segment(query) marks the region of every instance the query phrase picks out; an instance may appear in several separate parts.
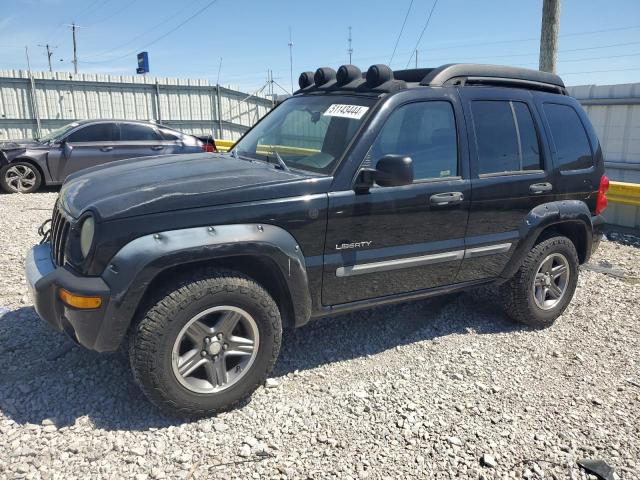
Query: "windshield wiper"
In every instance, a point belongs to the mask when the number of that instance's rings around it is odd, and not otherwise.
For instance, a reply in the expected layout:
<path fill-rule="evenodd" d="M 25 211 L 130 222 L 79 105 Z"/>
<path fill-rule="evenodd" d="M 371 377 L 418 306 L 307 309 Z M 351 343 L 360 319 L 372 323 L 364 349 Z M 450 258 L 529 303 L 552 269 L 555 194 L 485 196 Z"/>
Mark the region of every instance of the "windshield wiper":
<path fill-rule="evenodd" d="M 273 151 L 274 157 L 277 161 L 278 162 L 278 166 L 284 171 L 288 172 L 291 171 L 275 148 Z"/>

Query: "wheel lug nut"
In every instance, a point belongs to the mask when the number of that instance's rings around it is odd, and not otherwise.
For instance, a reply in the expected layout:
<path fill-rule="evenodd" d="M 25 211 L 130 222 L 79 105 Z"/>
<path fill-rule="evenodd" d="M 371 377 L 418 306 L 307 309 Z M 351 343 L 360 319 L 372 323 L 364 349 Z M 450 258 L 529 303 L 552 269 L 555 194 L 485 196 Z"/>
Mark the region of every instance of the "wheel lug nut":
<path fill-rule="evenodd" d="M 222 339 L 224 335 L 222 333 L 218 333 L 217 337 L 218 339 Z"/>
<path fill-rule="evenodd" d="M 206 357 L 207 356 L 207 352 L 203 350 L 202 352 L 201 350 L 201 355 L 202 357 Z"/>
<path fill-rule="evenodd" d="M 211 343 L 211 338 L 207 337 L 204 340 L 205 343 L 207 344 Z"/>
<path fill-rule="evenodd" d="M 227 350 L 228 348 L 228 344 L 223 344 L 222 348 L 224 349 L 222 350 Z"/>

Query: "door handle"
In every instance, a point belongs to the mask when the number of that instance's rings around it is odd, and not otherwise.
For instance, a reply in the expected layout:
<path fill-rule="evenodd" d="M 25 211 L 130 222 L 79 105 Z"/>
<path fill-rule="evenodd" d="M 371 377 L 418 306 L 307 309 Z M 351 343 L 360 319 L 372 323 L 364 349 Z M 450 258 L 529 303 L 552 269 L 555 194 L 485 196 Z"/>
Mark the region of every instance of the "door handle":
<path fill-rule="evenodd" d="M 529 188 L 530 192 L 536 194 L 553 191 L 552 190 L 553 188 L 551 183 L 545 182 L 541 183 L 538 183 L 530 185 Z"/>
<path fill-rule="evenodd" d="M 104 152 L 108 152 L 113 150 L 113 147 L 111 146 L 107 146 L 100 148 L 100 151 Z"/>
<path fill-rule="evenodd" d="M 432 206 L 443 206 L 456 204 L 460 203 L 464 200 L 464 196 L 462 192 L 446 192 L 432 195 L 429 200 Z"/>
<path fill-rule="evenodd" d="M 151 149 L 156 151 L 164 149 L 164 146 L 162 145 L 155 145 L 157 146 L 152 146 Z"/>

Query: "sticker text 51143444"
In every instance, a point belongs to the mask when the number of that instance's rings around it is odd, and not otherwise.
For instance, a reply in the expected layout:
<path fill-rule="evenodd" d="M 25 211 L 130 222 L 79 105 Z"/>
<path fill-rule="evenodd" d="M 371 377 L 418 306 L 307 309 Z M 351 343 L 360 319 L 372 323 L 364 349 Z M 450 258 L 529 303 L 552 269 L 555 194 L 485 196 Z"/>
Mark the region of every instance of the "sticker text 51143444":
<path fill-rule="evenodd" d="M 362 118 L 367 111 L 368 111 L 369 107 L 356 105 L 338 104 L 333 104 L 322 114 L 325 116 L 330 116 L 347 118 L 354 119 L 358 120 Z"/>

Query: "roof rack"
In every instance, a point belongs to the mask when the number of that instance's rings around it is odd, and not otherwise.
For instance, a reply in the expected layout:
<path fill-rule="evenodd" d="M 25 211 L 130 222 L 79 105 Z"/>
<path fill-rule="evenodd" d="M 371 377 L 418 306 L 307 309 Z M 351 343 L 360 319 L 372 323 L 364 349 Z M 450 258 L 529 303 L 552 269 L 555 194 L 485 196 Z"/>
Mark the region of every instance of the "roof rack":
<path fill-rule="evenodd" d="M 448 64 L 433 69 L 420 81 L 420 85 L 427 86 L 466 85 L 494 85 L 527 88 L 563 94 L 567 94 L 564 83 L 558 75 L 535 70 L 504 66 L 475 64 Z"/>
<path fill-rule="evenodd" d="M 392 71 L 387 65 L 372 65 L 365 75 L 354 65 L 344 65 L 337 71 L 327 67 L 317 69 L 316 72 L 302 72 L 299 81 L 300 89 L 294 94 L 318 92 L 338 92 L 351 91 L 367 93 L 390 93 L 413 86 L 440 86 L 489 85 L 531 89 L 566 95 L 567 91 L 561 78 L 554 74 L 533 70 L 514 67 L 476 64 L 449 64 L 434 68 L 423 68 Z"/>

